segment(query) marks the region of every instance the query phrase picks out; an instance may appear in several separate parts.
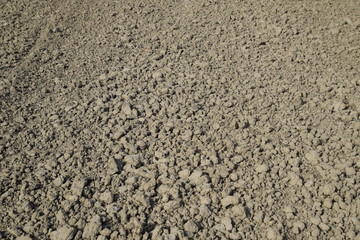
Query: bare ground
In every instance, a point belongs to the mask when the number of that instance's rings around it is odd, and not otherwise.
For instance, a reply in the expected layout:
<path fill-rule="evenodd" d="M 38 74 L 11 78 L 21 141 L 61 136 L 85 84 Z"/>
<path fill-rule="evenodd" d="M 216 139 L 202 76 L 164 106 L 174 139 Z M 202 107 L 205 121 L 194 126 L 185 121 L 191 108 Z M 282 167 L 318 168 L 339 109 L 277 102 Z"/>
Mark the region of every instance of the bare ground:
<path fill-rule="evenodd" d="M 308 239 L 360 239 L 360 171 L 360 94 L 359 83 L 360 9 L 357 1 L 239 1 L 189 1 L 143 1 L 49 1 L 1 0 L 0 45 L 0 239 L 49 239 L 56 240 L 79 239 Z"/>

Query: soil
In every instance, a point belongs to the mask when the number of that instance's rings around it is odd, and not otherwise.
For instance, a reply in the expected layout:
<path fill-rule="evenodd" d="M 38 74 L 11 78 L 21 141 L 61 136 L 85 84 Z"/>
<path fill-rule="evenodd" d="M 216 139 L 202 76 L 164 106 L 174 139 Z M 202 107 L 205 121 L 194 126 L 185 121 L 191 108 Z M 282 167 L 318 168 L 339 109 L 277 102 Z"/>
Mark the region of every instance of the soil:
<path fill-rule="evenodd" d="M 25 240 L 32 239 L 68 240 L 73 239 L 317 239 L 360 239 L 360 90 L 359 86 L 360 6 L 356 0 L 315 1 L 179 0 L 126 1 L 122 0 L 71 0 L 55 1 L 1 0 L 0 142 L 0 238 Z"/>

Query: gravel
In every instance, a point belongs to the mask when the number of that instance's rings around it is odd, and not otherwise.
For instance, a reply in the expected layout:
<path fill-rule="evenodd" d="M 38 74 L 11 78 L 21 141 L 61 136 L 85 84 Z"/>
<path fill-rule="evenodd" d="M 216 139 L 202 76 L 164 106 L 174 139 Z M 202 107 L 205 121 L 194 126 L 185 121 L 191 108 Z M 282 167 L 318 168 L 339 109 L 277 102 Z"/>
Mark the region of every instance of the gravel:
<path fill-rule="evenodd" d="M 35 1 L 15 0 L 1 3 L 0 77 L 0 239 L 95 239 L 99 240 L 132 239 L 359 239 L 360 120 L 359 55 L 359 7 L 356 1 L 299 1 L 189 1 L 77 1 Z"/>

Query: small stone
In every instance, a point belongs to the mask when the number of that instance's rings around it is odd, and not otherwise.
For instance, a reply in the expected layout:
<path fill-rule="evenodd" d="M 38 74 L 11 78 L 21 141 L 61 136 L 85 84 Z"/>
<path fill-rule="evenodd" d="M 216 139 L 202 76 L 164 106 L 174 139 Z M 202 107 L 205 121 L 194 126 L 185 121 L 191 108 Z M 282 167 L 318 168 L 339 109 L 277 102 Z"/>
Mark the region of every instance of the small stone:
<path fill-rule="evenodd" d="M 272 228 L 269 228 L 267 231 L 266 237 L 268 238 L 266 239 L 273 240 L 281 239 L 281 236 L 278 231 Z"/>
<path fill-rule="evenodd" d="M 176 234 L 168 234 L 165 239 L 168 240 L 174 240 L 178 239 Z"/>
<path fill-rule="evenodd" d="M 201 171 L 195 171 L 189 176 L 189 180 L 196 183 L 200 179 L 203 174 L 203 172 Z"/>
<path fill-rule="evenodd" d="M 227 206 L 232 205 L 237 205 L 239 202 L 239 198 L 235 196 L 228 196 L 224 198 L 221 201 L 222 206 L 226 208 Z"/>
<path fill-rule="evenodd" d="M 292 158 L 289 160 L 289 164 L 293 167 L 298 167 L 300 164 L 300 158 L 296 157 L 297 158 Z"/>
<path fill-rule="evenodd" d="M 328 185 L 325 185 L 321 188 L 324 195 L 332 195 L 335 191 L 336 190 L 335 186 L 331 184 L 326 184 Z"/>
<path fill-rule="evenodd" d="M 229 176 L 229 178 L 233 181 L 237 181 L 238 179 L 238 175 L 235 173 L 231 173 Z"/>
<path fill-rule="evenodd" d="M 295 173 L 289 173 L 290 183 L 290 185 L 294 186 L 299 185 L 297 186 L 302 186 L 303 184 L 303 182 L 301 178 Z"/>
<path fill-rule="evenodd" d="M 260 211 L 256 213 L 253 218 L 257 223 L 262 223 L 264 218 L 264 212 L 262 211 Z"/>
<path fill-rule="evenodd" d="M 108 166 L 108 173 L 111 175 L 118 173 L 120 170 L 119 164 L 118 164 L 117 160 L 112 157 L 109 159 Z"/>
<path fill-rule="evenodd" d="M 98 198 L 102 201 L 106 203 L 112 203 L 113 201 L 113 196 L 111 192 L 110 191 L 106 191 L 106 192 L 101 193 L 100 197 Z"/>
<path fill-rule="evenodd" d="M 276 27 L 274 29 L 275 31 L 275 35 L 278 36 L 282 33 L 282 28 L 280 27 Z"/>
<path fill-rule="evenodd" d="M 122 111 L 125 115 L 130 116 L 132 115 L 132 110 L 130 104 L 127 104 L 127 103 L 122 106 Z"/>
<path fill-rule="evenodd" d="M 69 226 L 64 226 L 50 233 L 50 239 L 53 240 L 68 240 L 73 239 L 74 236 L 76 232 L 75 229 Z"/>
<path fill-rule="evenodd" d="M 207 175 L 203 175 L 203 172 L 201 171 L 195 171 L 189 176 L 189 180 L 194 184 L 200 185 L 201 184 L 208 182 L 208 177 Z"/>
<path fill-rule="evenodd" d="M 163 77 L 163 74 L 160 72 L 154 72 L 152 75 L 153 78 L 158 79 Z"/>
<path fill-rule="evenodd" d="M 293 226 L 293 232 L 296 234 L 298 234 L 305 228 L 305 224 L 303 222 L 299 221 L 298 221 L 294 223 Z"/>
<path fill-rule="evenodd" d="M 192 232 L 193 233 L 198 231 L 198 227 L 196 223 L 192 220 L 190 220 L 186 222 L 184 226 L 184 230 L 188 232 Z"/>
<path fill-rule="evenodd" d="M 201 216 L 206 218 L 207 217 L 211 215 L 211 212 L 207 205 L 203 204 L 199 207 L 199 213 Z"/>
<path fill-rule="evenodd" d="M 323 206 L 327 208 L 331 209 L 333 204 L 331 199 L 327 198 L 326 198 L 323 203 Z"/>
<path fill-rule="evenodd" d="M 57 177 L 56 179 L 54 179 L 53 183 L 55 187 L 60 187 L 64 182 L 64 177 L 62 176 Z"/>
<path fill-rule="evenodd" d="M 76 196 L 81 196 L 86 183 L 84 179 L 79 178 L 75 178 L 73 183 L 71 187 L 71 189 L 72 193 Z"/>
<path fill-rule="evenodd" d="M 347 176 L 352 176 L 356 174 L 356 172 L 355 168 L 351 167 L 349 167 L 345 169 L 345 172 Z"/>
<path fill-rule="evenodd" d="M 101 217 L 97 215 L 91 219 L 89 223 L 86 224 L 83 232 L 82 237 L 86 239 L 92 239 L 100 232 L 102 223 L 101 222 Z"/>
<path fill-rule="evenodd" d="M 316 151 L 311 151 L 305 154 L 305 158 L 309 161 L 313 163 L 317 163 L 320 159 L 320 156 L 318 152 Z"/>
<path fill-rule="evenodd" d="M 123 126 L 124 127 L 121 127 L 114 131 L 113 136 L 112 134 L 112 138 L 115 140 L 118 140 L 126 134 L 128 130 L 127 128 Z"/>
<path fill-rule="evenodd" d="M 108 240 L 108 238 L 106 236 L 100 235 L 95 239 L 98 240 Z"/>
<path fill-rule="evenodd" d="M 101 233 L 100 234 L 104 236 L 110 236 L 112 232 L 111 231 L 109 228 L 105 228 L 99 232 Z"/>
<path fill-rule="evenodd" d="M 341 31 L 337 28 L 333 28 L 329 30 L 331 31 L 330 32 L 333 34 L 337 34 Z"/>
<path fill-rule="evenodd" d="M 123 160 L 125 163 L 135 167 L 138 167 L 140 164 L 142 159 L 141 155 L 128 155 L 126 156 L 125 156 Z"/>
<path fill-rule="evenodd" d="M 242 239 L 241 235 L 239 233 L 235 233 L 231 232 L 230 234 L 229 232 L 229 238 L 233 240 L 235 240 Z"/>
<path fill-rule="evenodd" d="M 110 238 L 111 239 L 117 239 L 119 234 L 119 232 L 117 231 L 115 231 L 111 233 Z"/>
<path fill-rule="evenodd" d="M 321 219 L 318 217 L 311 217 L 310 220 L 313 224 L 317 226 L 321 223 Z"/>
<path fill-rule="evenodd" d="M 187 169 L 185 169 L 179 172 L 179 177 L 182 179 L 187 179 L 189 177 L 190 173 L 191 172 Z"/>
<path fill-rule="evenodd" d="M 255 168 L 256 172 L 260 173 L 265 172 L 266 172 L 270 169 L 269 168 L 266 164 L 260 164 L 262 165 L 257 165 Z"/>
<path fill-rule="evenodd" d="M 15 239 L 17 240 L 31 240 L 33 239 L 29 236 L 20 236 Z"/>
<path fill-rule="evenodd" d="M 330 230 L 330 228 L 327 224 L 323 223 L 321 223 L 320 222 L 319 227 L 322 231 L 326 232 Z"/>
<path fill-rule="evenodd" d="M 340 111 L 346 109 L 347 106 L 346 105 L 343 101 L 339 100 L 335 101 L 334 101 L 333 105 L 333 109 L 336 111 Z"/>
<path fill-rule="evenodd" d="M 233 227 L 232 223 L 232 219 L 229 217 L 224 217 L 223 219 L 222 217 L 221 223 L 224 224 L 225 228 L 227 231 L 231 231 Z"/>
<path fill-rule="evenodd" d="M 246 211 L 245 207 L 244 207 L 241 205 L 235 205 L 237 206 L 233 206 L 231 209 L 231 213 L 232 213 L 237 217 L 238 217 L 243 220 L 244 219 L 246 218 Z"/>
<path fill-rule="evenodd" d="M 289 206 L 285 206 L 283 210 L 285 213 L 293 213 L 294 211 L 293 207 Z"/>
<path fill-rule="evenodd" d="M 192 139 L 193 133 L 191 130 L 186 130 L 182 135 L 182 139 L 186 141 L 190 141 Z"/>

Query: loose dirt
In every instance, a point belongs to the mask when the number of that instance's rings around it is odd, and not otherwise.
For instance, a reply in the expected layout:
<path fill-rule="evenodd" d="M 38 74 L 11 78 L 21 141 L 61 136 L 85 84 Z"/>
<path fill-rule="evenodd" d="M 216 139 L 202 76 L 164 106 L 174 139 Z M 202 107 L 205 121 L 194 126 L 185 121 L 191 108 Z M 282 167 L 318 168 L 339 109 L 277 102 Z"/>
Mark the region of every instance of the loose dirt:
<path fill-rule="evenodd" d="M 57 240 L 80 239 L 310 239 L 360 239 L 360 147 L 360 90 L 359 86 L 360 6 L 356 0 L 315 1 L 179 0 L 128 1 L 120 0 L 9 1 L 1 0 L 0 152 L 0 239 L 46 239 Z"/>

